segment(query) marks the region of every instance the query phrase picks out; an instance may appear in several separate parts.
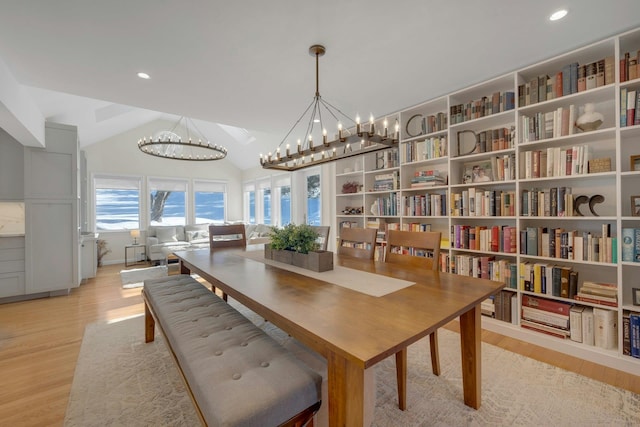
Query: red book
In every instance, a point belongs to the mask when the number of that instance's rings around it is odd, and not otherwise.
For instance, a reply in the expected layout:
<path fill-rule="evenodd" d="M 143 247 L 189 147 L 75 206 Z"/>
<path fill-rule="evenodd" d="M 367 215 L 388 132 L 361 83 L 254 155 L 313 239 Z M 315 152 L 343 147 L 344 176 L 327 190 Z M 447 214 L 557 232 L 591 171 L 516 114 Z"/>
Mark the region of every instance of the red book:
<path fill-rule="evenodd" d="M 563 76 L 561 71 L 556 74 L 555 83 L 555 97 L 558 98 L 563 96 Z"/>
<path fill-rule="evenodd" d="M 491 229 L 491 251 L 496 252 L 500 251 L 499 250 L 499 245 L 500 231 L 498 226 L 493 226 Z"/>
<path fill-rule="evenodd" d="M 522 305 L 554 313 L 565 315 L 569 315 L 571 304 L 532 296 L 527 294 L 522 294 Z"/>

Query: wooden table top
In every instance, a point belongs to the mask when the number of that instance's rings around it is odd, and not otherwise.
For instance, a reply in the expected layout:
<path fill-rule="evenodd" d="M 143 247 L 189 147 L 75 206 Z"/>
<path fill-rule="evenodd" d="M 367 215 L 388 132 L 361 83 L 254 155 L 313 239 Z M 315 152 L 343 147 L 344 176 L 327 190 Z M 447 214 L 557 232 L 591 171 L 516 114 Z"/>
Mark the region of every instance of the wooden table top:
<path fill-rule="evenodd" d="M 282 269 L 238 255 L 238 249 L 213 251 L 205 250 L 175 252 L 184 264 L 206 279 L 216 281 L 215 286 L 322 354 L 327 354 L 327 350 L 339 354 L 366 369 L 427 335 L 468 310 L 505 286 L 498 282 L 415 268 L 337 256 L 334 263 L 341 266 L 410 281 L 416 284 L 381 297 L 371 296 L 336 285 Z"/>

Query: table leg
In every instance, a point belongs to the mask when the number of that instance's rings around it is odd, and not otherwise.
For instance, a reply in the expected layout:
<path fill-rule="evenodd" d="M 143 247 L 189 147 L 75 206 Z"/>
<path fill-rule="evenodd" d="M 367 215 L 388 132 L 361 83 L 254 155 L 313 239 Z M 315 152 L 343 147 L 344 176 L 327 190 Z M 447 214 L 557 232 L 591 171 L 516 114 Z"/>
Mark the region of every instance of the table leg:
<path fill-rule="evenodd" d="M 460 326 L 462 369 L 464 400 L 465 404 L 475 409 L 479 409 L 481 402 L 481 311 L 479 305 L 472 308 L 468 311 L 460 316 Z"/>
<path fill-rule="evenodd" d="M 364 369 L 338 355 L 330 352 L 327 358 L 328 366 L 328 395 L 329 426 L 362 426 L 364 422 L 364 396 L 365 382 Z"/>
<path fill-rule="evenodd" d="M 404 348 L 396 353 L 396 374 L 397 378 L 398 398 L 398 404 L 400 410 L 406 410 L 406 395 L 407 387 L 406 389 L 407 379 L 407 348 Z"/>

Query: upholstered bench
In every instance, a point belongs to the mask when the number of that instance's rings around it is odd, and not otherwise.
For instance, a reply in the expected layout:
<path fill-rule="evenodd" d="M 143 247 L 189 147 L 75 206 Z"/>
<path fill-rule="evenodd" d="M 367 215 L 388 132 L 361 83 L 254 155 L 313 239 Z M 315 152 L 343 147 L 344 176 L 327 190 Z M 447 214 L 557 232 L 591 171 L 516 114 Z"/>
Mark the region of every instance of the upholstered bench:
<path fill-rule="evenodd" d="M 313 425 L 312 417 L 320 406 L 321 376 L 313 371 L 259 328 L 189 275 L 178 275 L 144 281 L 143 294 L 145 305 L 145 342 L 154 341 L 155 326 L 157 322 L 174 357 L 203 423 L 210 426 L 294 426 Z"/>

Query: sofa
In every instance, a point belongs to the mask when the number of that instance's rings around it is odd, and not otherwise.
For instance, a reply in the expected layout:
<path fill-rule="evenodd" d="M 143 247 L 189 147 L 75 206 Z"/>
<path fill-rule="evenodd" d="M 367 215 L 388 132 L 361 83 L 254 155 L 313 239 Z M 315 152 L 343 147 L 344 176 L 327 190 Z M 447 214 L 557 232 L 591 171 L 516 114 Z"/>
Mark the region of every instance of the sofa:
<path fill-rule="evenodd" d="M 167 258 L 172 252 L 176 251 L 209 248 L 209 224 L 196 224 L 198 225 L 174 226 L 149 226 L 146 232 L 146 251 L 149 261 L 155 264 L 159 263 L 162 264 L 166 263 Z M 268 243 L 271 226 L 262 224 L 245 224 L 245 232 L 247 240 L 247 244 L 255 244 Z"/>

